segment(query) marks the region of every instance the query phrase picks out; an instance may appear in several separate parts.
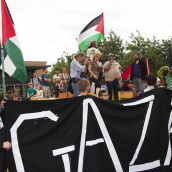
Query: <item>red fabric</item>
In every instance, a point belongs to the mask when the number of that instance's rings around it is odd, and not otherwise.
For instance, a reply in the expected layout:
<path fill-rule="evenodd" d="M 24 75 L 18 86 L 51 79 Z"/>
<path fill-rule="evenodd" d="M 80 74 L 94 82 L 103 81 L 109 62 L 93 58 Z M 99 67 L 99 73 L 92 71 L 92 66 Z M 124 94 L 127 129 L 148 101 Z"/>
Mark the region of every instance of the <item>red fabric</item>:
<path fill-rule="evenodd" d="M 148 60 L 146 60 L 145 63 L 146 63 L 148 75 L 150 74 L 150 70 L 148 62 Z"/>
<path fill-rule="evenodd" d="M 124 87 L 125 85 L 126 90 L 127 90 L 131 89 L 123 82 Z"/>
<path fill-rule="evenodd" d="M 124 80 L 127 80 L 128 76 L 131 75 L 131 63 L 128 68 L 124 71 L 122 75 L 121 75 Z"/>
<path fill-rule="evenodd" d="M 7 8 L 7 7 L 4 0 L 1 0 L 1 4 L 2 16 L 2 45 L 4 45 L 7 40 L 8 39 L 12 37 L 16 36 L 15 30 L 9 14 Z"/>
<path fill-rule="evenodd" d="M 102 12 L 102 17 L 96 29 L 95 30 L 102 33 L 104 36 L 104 19 L 103 14 Z"/>

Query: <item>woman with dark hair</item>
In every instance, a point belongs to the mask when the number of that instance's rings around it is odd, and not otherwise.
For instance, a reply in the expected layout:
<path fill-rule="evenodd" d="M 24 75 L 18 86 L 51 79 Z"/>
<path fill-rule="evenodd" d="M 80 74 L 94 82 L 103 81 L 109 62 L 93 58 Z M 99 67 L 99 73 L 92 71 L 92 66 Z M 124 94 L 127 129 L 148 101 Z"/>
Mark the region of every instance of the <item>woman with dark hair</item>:
<path fill-rule="evenodd" d="M 11 144 L 10 142 L 5 140 L 5 129 L 3 121 L 4 117 L 3 119 L 3 110 L 5 101 L 4 103 L 3 98 L 3 93 L 1 90 L 0 95 L 0 103 L 1 101 L 0 110 L 0 172 L 7 172 L 7 169 L 5 163 L 5 155 L 7 149 L 7 151 L 11 148 Z"/>
<path fill-rule="evenodd" d="M 100 69 L 99 63 L 100 57 L 101 55 L 98 53 L 96 53 L 93 57 L 93 59 L 90 63 L 88 69 L 90 73 L 90 77 L 91 81 L 95 83 L 96 95 L 98 98 L 98 94 L 100 90 L 101 86 L 101 82 Z"/>

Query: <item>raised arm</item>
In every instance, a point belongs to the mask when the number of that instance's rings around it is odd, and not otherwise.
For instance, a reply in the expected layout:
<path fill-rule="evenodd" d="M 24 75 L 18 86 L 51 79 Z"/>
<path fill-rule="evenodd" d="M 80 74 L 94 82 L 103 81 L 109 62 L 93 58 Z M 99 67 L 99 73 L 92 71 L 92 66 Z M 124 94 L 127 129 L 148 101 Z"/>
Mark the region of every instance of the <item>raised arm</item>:
<path fill-rule="evenodd" d="M 114 60 L 113 59 L 110 61 L 109 62 L 104 68 L 105 71 L 109 70 L 111 64 Z"/>
<path fill-rule="evenodd" d="M 101 58 L 105 57 L 104 56 L 104 52 L 106 48 L 105 47 L 105 40 L 102 42 L 104 42 L 103 49 L 103 53 L 102 51 Z"/>

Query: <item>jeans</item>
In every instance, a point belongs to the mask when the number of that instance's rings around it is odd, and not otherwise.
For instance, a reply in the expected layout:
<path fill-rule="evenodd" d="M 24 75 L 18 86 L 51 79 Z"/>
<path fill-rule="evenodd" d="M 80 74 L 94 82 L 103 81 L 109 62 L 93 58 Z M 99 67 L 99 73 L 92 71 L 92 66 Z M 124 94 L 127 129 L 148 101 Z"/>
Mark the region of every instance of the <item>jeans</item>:
<path fill-rule="evenodd" d="M 115 101 L 116 101 L 120 100 L 118 98 L 119 82 L 118 79 L 114 79 L 113 81 L 106 81 L 106 83 L 108 90 L 109 100 L 113 101 L 112 100 L 112 90 L 114 90 L 114 95 Z"/>
<path fill-rule="evenodd" d="M 142 78 L 134 78 L 133 81 L 134 86 L 136 91 L 136 95 L 138 95 L 140 92 L 144 92 L 144 84 L 143 80 L 140 79 Z"/>
<path fill-rule="evenodd" d="M 78 83 L 74 83 L 72 82 L 73 96 L 76 97 L 74 96 L 79 96 L 80 94 L 80 92 L 78 88 Z"/>

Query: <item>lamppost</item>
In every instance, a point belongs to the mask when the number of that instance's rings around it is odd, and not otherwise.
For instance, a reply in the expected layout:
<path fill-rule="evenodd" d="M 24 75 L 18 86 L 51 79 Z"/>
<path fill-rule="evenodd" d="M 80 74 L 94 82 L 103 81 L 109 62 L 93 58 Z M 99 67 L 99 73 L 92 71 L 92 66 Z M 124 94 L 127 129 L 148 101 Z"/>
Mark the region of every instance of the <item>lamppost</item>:
<path fill-rule="evenodd" d="M 171 47 L 170 49 L 171 42 L 168 42 L 169 46 L 169 51 L 170 63 L 170 71 L 171 71 Z M 170 72 L 170 76 L 171 76 L 171 72 Z"/>

